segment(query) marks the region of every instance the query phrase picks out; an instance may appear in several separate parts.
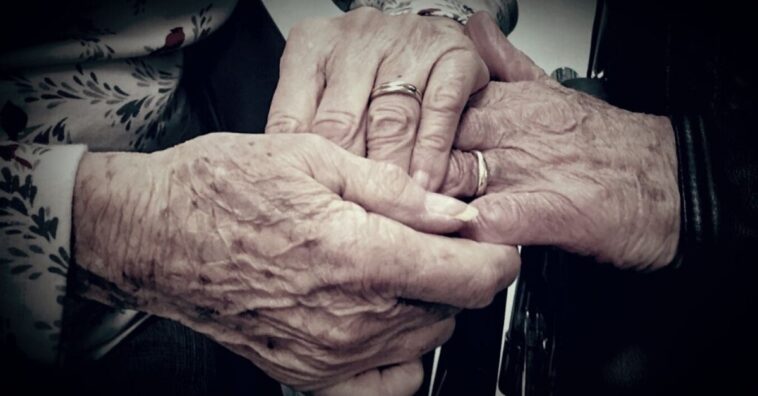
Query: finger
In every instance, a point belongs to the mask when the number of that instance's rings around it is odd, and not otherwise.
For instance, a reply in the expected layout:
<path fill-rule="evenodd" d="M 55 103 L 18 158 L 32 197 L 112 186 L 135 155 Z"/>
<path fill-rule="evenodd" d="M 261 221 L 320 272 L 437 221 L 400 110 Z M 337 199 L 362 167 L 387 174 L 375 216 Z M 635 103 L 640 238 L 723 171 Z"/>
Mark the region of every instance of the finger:
<path fill-rule="evenodd" d="M 424 373 L 422 364 L 420 359 L 416 359 L 409 362 L 403 363 L 381 370 L 382 395 L 413 395 L 422 385 Z"/>
<path fill-rule="evenodd" d="M 385 344 L 383 353 L 374 355 L 374 357 L 363 362 L 363 366 L 378 367 L 381 375 L 378 395 L 384 395 L 407 394 L 404 392 L 391 392 L 391 390 L 402 390 L 402 388 L 415 391 L 420 386 L 423 379 L 423 369 L 414 365 L 407 366 L 385 373 L 386 368 L 390 368 L 416 361 L 420 357 L 446 342 L 453 334 L 455 327 L 455 319 L 451 318 L 436 322 L 425 326 L 419 327 L 397 334 L 390 334 Z"/>
<path fill-rule="evenodd" d="M 365 344 L 360 346 L 351 355 L 350 367 L 353 369 L 332 380 L 332 384 L 320 390 L 317 394 L 346 394 L 350 395 L 361 394 L 372 394 L 364 392 L 377 391 L 379 395 L 385 395 L 406 394 L 387 391 L 417 388 L 420 384 L 415 383 L 421 381 L 417 377 L 416 369 L 412 365 L 387 373 L 385 378 L 383 371 L 396 365 L 411 362 L 445 342 L 452 336 L 455 326 L 455 319 L 450 318 L 445 320 L 401 332 L 393 331 L 384 331 L 385 339 L 380 343 Z M 362 392 L 350 392 L 348 391 L 362 388 Z M 377 351 L 377 345 L 382 348 Z"/>
<path fill-rule="evenodd" d="M 412 329 L 404 332 L 386 331 L 386 340 L 380 344 L 362 345 L 344 359 L 340 356 L 347 351 L 343 349 L 329 349 L 297 348 L 297 343 L 271 351 L 265 344 L 270 337 L 241 336 L 237 333 L 220 331 L 218 323 L 207 323 L 195 322 L 191 324 L 207 334 L 212 332 L 216 341 L 237 354 L 247 358 L 254 362 L 270 376 L 301 391 L 311 391 L 318 388 L 322 392 L 329 392 L 333 386 L 341 390 L 341 385 L 354 377 L 377 367 L 384 367 L 411 362 L 445 342 L 452 336 L 455 326 L 455 319 L 450 318 L 429 325 Z M 396 389 L 413 388 L 416 375 L 412 366 L 407 366 L 400 372 L 390 373 L 390 386 Z M 324 358 L 328 361 L 332 367 L 324 367 Z M 403 377 L 410 377 L 408 381 L 403 381 Z M 396 393 L 379 393 L 392 395 Z M 335 361 L 341 362 L 339 367 Z M 367 389 L 377 388 L 373 386 Z"/>
<path fill-rule="evenodd" d="M 472 197 L 476 194 L 478 186 L 479 170 L 478 158 L 474 153 L 457 150 L 452 150 L 448 165 L 448 169 L 439 193 L 449 196 L 464 198 Z"/>
<path fill-rule="evenodd" d="M 455 51 L 442 57 L 433 68 L 424 96 L 421 112 L 421 119 L 412 155 L 410 171 L 417 183 L 431 191 L 436 191 L 443 181 L 447 167 L 447 162 L 462 111 L 470 95 L 484 86 L 488 80 L 486 68 L 479 58 L 472 56 L 468 51 Z"/>
<path fill-rule="evenodd" d="M 423 379 L 423 368 L 420 360 L 417 359 L 412 361 L 385 368 L 375 368 L 360 374 L 345 381 L 313 393 L 317 396 L 351 396 L 360 394 L 368 396 L 395 395 L 413 395 L 421 386 Z"/>
<path fill-rule="evenodd" d="M 469 240 L 421 233 L 375 213 L 360 215 L 355 211 L 347 212 L 329 218 L 327 232 L 343 236 L 334 240 L 326 239 L 327 243 L 335 243 L 324 247 L 339 254 L 340 259 L 364 268 L 360 273 L 348 272 L 336 274 L 341 284 L 369 286 L 386 297 L 403 298 L 450 305 L 464 308 L 483 307 L 490 303 L 495 294 L 512 282 L 519 270 L 520 260 L 515 247 L 483 243 Z M 346 229 L 346 224 L 354 227 Z"/>
<path fill-rule="evenodd" d="M 388 94 L 372 99 L 369 108 L 369 118 L 367 136 L 367 148 L 368 158 L 397 165 L 405 172 L 409 171 L 412 152 L 416 136 L 420 114 L 420 103 L 412 96 L 401 94 Z M 420 93 L 424 91 L 431 64 L 413 68 L 404 62 L 389 60 L 385 60 L 377 73 L 376 86 L 389 82 L 398 81 L 414 85 Z"/>
<path fill-rule="evenodd" d="M 396 270 L 407 275 L 402 279 L 396 279 L 386 272 L 380 273 L 378 278 L 381 284 L 383 274 L 389 281 L 396 280 L 401 288 L 397 295 L 401 297 L 452 305 L 463 308 L 480 308 L 489 304 L 497 293 L 513 282 L 520 268 L 520 259 L 515 247 L 499 245 L 475 243 L 469 240 L 422 234 L 416 233 L 416 239 L 409 235 L 407 241 L 417 241 L 416 246 L 409 251 L 399 250 L 405 257 L 409 256 L 418 260 L 415 264 L 398 260 Z"/>
<path fill-rule="evenodd" d="M 547 74 L 520 50 L 513 46 L 490 16 L 485 12 L 478 12 L 469 18 L 465 30 L 470 39 L 474 42 L 478 52 L 490 71 L 491 77 L 496 80 L 509 82 L 524 81 L 529 81 L 548 78 Z"/>
<path fill-rule="evenodd" d="M 477 150 L 481 151 L 499 148 L 505 144 L 515 135 L 521 132 L 522 127 L 513 123 L 513 117 L 508 117 L 506 113 L 511 109 L 507 106 L 508 102 L 502 98 L 508 96 L 512 85 L 507 83 L 492 82 L 484 89 L 472 98 L 467 109 L 461 118 L 453 146 L 457 149 L 466 151 Z"/>
<path fill-rule="evenodd" d="M 297 133 L 308 132 L 317 108 L 319 98 L 322 93 L 325 82 L 323 71 L 325 59 L 313 44 L 308 36 L 308 31 L 313 31 L 312 24 L 300 24 L 291 29 L 285 49 L 280 62 L 280 77 L 272 101 L 265 130 L 266 133 Z"/>
<path fill-rule="evenodd" d="M 473 197 L 478 193 L 480 173 L 483 173 L 482 177 L 486 177 L 486 187 L 479 195 L 495 193 L 502 191 L 510 186 L 521 184 L 530 176 L 529 170 L 537 167 L 532 158 L 515 149 L 510 151 L 510 147 L 497 149 L 485 150 L 480 151 L 483 157 L 485 170 L 480 169 L 478 156 L 470 151 L 452 150 L 446 177 L 440 191 L 445 195 L 461 198 L 468 198 Z"/>
<path fill-rule="evenodd" d="M 332 59 L 335 64 L 327 69 L 327 81 L 325 90 L 312 124 L 312 132 L 325 137 L 345 149 L 356 155 L 365 156 L 366 151 L 365 122 L 369 96 L 374 83 L 374 79 L 379 60 L 374 53 L 350 53 L 341 55 L 337 54 Z"/>
<path fill-rule="evenodd" d="M 343 153 L 331 157 L 334 161 L 325 163 L 323 154 L 334 150 L 334 146 L 330 145 L 326 142 L 315 141 L 310 145 L 315 148 L 319 142 L 326 145 L 318 149 L 314 149 L 313 153 L 322 153 L 306 167 L 313 170 L 310 176 L 346 200 L 357 204 L 368 211 L 394 219 L 421 231 L 436 233 L 449 233 L 460 229 L 464 223 L 477 215 L 476 211 L 461 201 L 439 194 L 428 192 L 412 181 L 405 171 L 394 165 L 374 161 Z"/>
<path fill-rule="evenodd" d="M 471 203 L 480 210 L 480 215 L 463 229 L 462 235 L 477 241 L 518 245 L 553 245 L 562 246 L 569 238 L 580 239 L 582 230 L 575 225 L 572 219 L 580 218 L 576 208 L 569 198 L 557 193 L 535 192 L 509 193 L 505 192 L 484 196 Z"/>
<path fill-rule="evenodd" d="M 461 220 L 462 214 L 457 217 L 443 214 L 459 212 L 462 202 L 437 194 L 426 192 L 412 182 L 404 172 L 394 165 L 384 164 L 347 154 L 333 156 L 325 155 L 336 147 L 315 135 L 303 135 L 312 137 L 309 145 L 318 156 L 310 157 L 304 167 L 317 182 L 344 198 L 346 206 L 324 221 L 325 235 L 343 235 L 339 238 L 326 238 L 325 242 L 334 242 L 335 246 L 324 246 L 328 251 L 364 267 L 366 271 L 348 271 L 336 275 L 343 277 L 344 284 L 353 285 L 373 284 L 379 291 L 383 289 L 393 296 L 464 307 L 473 307 L 487 305 L 496 293 L 513 281 L 521 262 L 514 247 L 476 243 L 472 241 L 424 234 L 396 222 L 400 221 L 417 229 L 438 232 L 457 229 L 472 219 Z M 332 158 L 333 162 L 324 162 L 324 158 Z"/>

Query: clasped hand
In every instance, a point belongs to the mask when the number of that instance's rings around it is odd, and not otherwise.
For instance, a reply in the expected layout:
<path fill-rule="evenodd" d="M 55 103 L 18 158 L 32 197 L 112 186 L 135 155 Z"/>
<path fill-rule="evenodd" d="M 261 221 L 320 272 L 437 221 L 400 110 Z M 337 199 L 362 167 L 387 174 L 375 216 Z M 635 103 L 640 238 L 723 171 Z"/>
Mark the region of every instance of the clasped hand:
<path fill-rule="evenodd" d="M 200 137 L 165 151 L 149 154 L 121 153 L 86 154 L 77 173 L 74 214 L 77 265 L 98 280 L 83 292 L 84 296 L 108 304 L 116 303 L 178 321 L 208 336 L 255 363 L 273 378 L 302 390 L 319 389 L 372 368 L 410 361 L 445 341 L 452 331 L 456 307 L 483 307 L 515 277 L 520 262 L 514 248 L 436 235 L 456 231 L 476 214 L 468 205 L 449 197 L 424 191 L 397 167 L 357 157 L 316 135 L 252 135 L 217 133 Z M 417 365 L 411 365 L 414 378 L 420 378 Z"/>
<path fill-rule="evenodd" d="M 553 244 L 623 266 L 659 267 L 671 260 L 677 243 L 679 210 L 673 135 L 666 118 L 627 112 L 558 85 L 508 42 L 485 15 L 475 15 L 464 30 L 450 20 L 412 16 L 390 17 L 366 8 L 332 20 L 307 22 L 292 31 L 282 62 L 282 70 L 265 135 L 211 134 L 154 154 L 86 154 L 80 165 L 75 192 L 75 260 L 82 270 L 101 280 L 82 293 L 87 297 L 111 304 L 115 302 L 182 322 L 254 362 L 275 379 L 300 389 L 343 395 L 369 388 L 376 394 L 411 394 L 420 385 L 421 373 L 417 358 L 451 335 L 456 309 L 483 306 L 515 278 L 520 263 L 515 248 L 504 244 Z M 410 96 L 369 97 L 374 86 L 399 79 L 415 85 L 425 94 L 420 105 Z M 476 161 L 470 150 L 481 150 L 490 169 L 489 188 L 470 205 L 431 191 L 470 198 L 476 190 Z M 486 85 L 489 76 L 506 82 L 494 82 L 476 96 L 461 119 L 468 97 Z M 471 240 L 440 236 L 458 231 Z M 284 132 L 314 132 L 320 136 Z"/>

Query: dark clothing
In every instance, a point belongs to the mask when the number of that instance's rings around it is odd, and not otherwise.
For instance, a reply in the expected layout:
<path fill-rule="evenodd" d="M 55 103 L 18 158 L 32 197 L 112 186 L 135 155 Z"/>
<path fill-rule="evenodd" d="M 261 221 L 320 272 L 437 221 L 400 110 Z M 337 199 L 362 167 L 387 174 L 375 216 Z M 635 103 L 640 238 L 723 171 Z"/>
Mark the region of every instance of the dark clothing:
<path fill-rule="evenodd" d="M 755 55 L 758 44 L 750 30 L 755 25 L 754 16 L 745 6 L 731 2 L 680 2 L 599 0 L 590 69 L 604 89 L 603 95 L 610 103 L 630 110 L 670 116 L 676 134 L 682 204 L 682 224 L 678 256 L 669 267 L 654 273 L 631 273 L 550 248 L 525 248 L 517 308 L 509 338 L 509 355 L 501 373 L 501 388 L 508 394 L 521 394 L 522 384 L 529 395 L 629 395 L 758 394 L 755 358 L 758 346 L 754 316 L 758 311 L 757 265 L 758 229 L 758 135 L 753 117 L 758 113 Z"/>

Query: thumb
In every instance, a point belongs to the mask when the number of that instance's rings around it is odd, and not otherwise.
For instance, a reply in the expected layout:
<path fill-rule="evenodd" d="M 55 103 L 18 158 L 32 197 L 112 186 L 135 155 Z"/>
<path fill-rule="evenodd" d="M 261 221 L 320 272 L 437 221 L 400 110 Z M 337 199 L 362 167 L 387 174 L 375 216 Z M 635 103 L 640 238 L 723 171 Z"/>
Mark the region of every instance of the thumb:
<path fill-rule="evenodd" d="M 475 45 L 480 56 L 484 61 L 491 73 L 491 77 L 495 80 L 507 82 L 530 81 L 547 78 L 547 74 L 526 55 L 512 44 L 500 30 L 498 26 L 486 12 L 478 12 L 468 19 L 465 29 L 466 33 Z"/>
<path fill-rule="evenodd" d="M 347 201 L 355 203 L 369 211 L 393 219 L 420 231 L 439 234 L 455 232 L 478 215 L 477 210 L 463 202 L 447 196 L 427 191 L 417 184 L 398 166 L 387 163 L 382 163 L 353 155 L 333 144 L 333 148 L 341 152 L 330 166 L 332 172 L 314 172 L 314 178 Z"/>

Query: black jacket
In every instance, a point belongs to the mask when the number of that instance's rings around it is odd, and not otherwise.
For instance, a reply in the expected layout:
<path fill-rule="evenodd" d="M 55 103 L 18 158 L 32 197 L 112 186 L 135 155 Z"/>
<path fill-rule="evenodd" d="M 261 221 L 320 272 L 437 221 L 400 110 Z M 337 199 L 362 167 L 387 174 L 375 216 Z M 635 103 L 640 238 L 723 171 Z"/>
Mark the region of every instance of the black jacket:
<path fill-rule="evenodd" d="M 699 2 L 598 0 L 589 75 L 594 79 L 568 85 L 590 87 L 610 103 L 629 110 L 670 116 L 676 135 L 682 224 L 678 255 L 668 268 L 649 274 L 624 271 L 551 248 L 532 247 L 523 249 L 523 263 L 499 386 L 508 395 L 720 395 L 758 394 L 757 356 L 758 348 L 758 262 L 758 167 L 758 114 L 756 81 L 758 41 L 752 31 L 758 22 L 748 5 L 727 2 Z M 459 355 L 450 358 L 444 395 L 466 394 L 493 363 L 485 348 L 499 348 L 499 338 L 488 343 L 466 334 L 480 334 L 497 325 L 491 311 L 471 314 L 469 322 L 459 321 L 459 330 L 450 342 Z"/>

